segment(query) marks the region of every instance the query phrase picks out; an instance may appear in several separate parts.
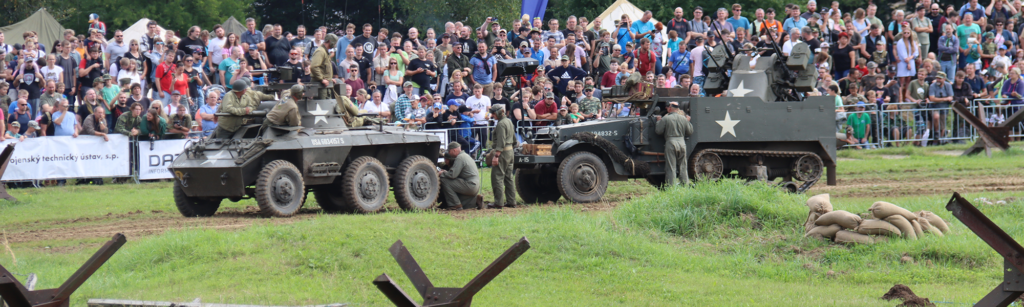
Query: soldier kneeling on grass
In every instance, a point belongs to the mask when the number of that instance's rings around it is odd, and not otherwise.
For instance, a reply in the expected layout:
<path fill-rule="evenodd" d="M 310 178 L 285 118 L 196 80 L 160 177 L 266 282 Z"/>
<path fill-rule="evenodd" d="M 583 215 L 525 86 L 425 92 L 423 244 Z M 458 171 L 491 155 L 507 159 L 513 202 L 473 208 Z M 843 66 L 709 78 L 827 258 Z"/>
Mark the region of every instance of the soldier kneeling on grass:
<path fill-rule="evenodd" d="M 462 210 L 464 205 L 471 207 L 474 206 L 479 209 L 484 209 L 483 196 L 479 194 L 480 188 L 480 180 L 476 164 L 470 156 L 461 150 L 461 145 L 456 142 L 452 142 L 447 146 L 446 160 L 447 168 L 439 171 L 440 187 L 444 202 L 439 208 L 453 210 Z"/>

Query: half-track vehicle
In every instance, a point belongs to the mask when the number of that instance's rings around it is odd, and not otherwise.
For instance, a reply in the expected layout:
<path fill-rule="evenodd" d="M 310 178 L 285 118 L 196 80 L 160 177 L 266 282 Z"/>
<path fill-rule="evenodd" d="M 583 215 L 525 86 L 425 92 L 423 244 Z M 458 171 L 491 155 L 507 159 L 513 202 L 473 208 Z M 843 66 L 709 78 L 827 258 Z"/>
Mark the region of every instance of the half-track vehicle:
<path fill-rule="evenodd" d="M 657 88 L 646 93 L 619 86 L 603 90 L 602 101 L 617 101 L 631 107 L 628 117 L 616 117 L 558 126 L 517 128 L 526 140 L 515 156 L 517 193 L 527 202 L 555 201 L 562 197 L 574 202 L 595 202 L 602 198 L 609 181 L 643 178 L 659 188 L 665 181 L 664 138 L 655 133 L 656 120 L 665 114 L 667 102 L 674 101 L 690 116 L 695 133 L 686 138 L 689 178 L 714 180 L 730 177 L 773 182 L 781 177 L 778 184 L 793 192 L 804 191 L 817 182 L 826 171 L 829 185 L 834 185 L 836 160 L 835 101 L 831 96 L 810 96 L 805 93 L 813 90 L 817 73 L 810 63 L 811 52 L 805 43 L 799 43 L 788 57 L 782 57 L 776 45 L 774 54 L 760 58 L 752 70 L 748 55 L 732 55 L 721 45 L 711 51 L 706 69 L 710 72 L 703 86 L 707 97 L 691 97 L 687 88 Z"/>
<path fill-rule="evenodd" d="M 332 96 L 340 91 L 340 85 L 325 89 L 317 84 L 305 84 L 305 99 L 296 102 L 301 116 L 301 126 L 260 125 L 266 113 L 276 105 L 278 101 L 265 101 L 249 116 L 255 121 L 244 125 L 229 139 L 208 138 L 191 141 L 169 168 L 174 175 L 173 195 L 178 210 L 186 217 L 213 216 L 223 200 L 255 199 L 263 216 L 287 217 L 296 214 L 303 205 L 308 191 L 312 193 L 323 211 L 365 213 L 377 211 L 384 207 L 389 189 L 393 189 L 397 204 L 404 209 L 428 209 L 435 205 L 439 192 L 439 182 L 435 164 L 440 154 L 440 140 L 436 135 L 406 131 L 402 128 L 383 125 L 348 127 L 343 117 L 335 112 L 336 101 Z M 280 72 L 268 70 L 268 85 L 250 89 L 270 93 L 289 88 L 295 83 L 278 82 Z"/>

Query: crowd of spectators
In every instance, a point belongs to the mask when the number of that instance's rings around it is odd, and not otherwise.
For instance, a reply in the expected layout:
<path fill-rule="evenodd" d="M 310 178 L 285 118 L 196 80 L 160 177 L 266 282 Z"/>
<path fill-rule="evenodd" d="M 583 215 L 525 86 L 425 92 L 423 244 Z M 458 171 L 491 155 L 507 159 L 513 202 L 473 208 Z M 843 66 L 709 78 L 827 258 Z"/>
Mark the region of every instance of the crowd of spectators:
<path fill-rule="evenodd" d="M 39 43 L 36 32 L 0 33 L 0 113 L 2 138 L 122 134 L 145 140 L 207 136 L 216 128 L 219 99 L 236 79 L 265 82 L 260 70 L 275 67 L 295 67 L 294 80 L 308 80 L 312 51 L 326 43 L 327 35 L 337 35 L 337 44 L 329 46 L 336 82 L 345 84 L 345 92 L 360 110 L 376 114 L 391 123 L 429 129 L 473 128 L 453 134 L 473 154 L 487 143 L 490 104 L 504 104 L 516 126 L 561 124 L 636 114 L 629 104 L 601 101 L 601 90 L 625 83 L 632 76 L 644 86 L 685 88 L 690 96 L 701 96 L 705 75 L 704 62 L 711 48 L 722 45 L 734 52 L 749 52 L 755 60 L 769 58 L 775 51 L 757 51 L 777 43 L 782 56 L 788 56 L 794 45 L 804 41 L 815 53 L 813 61 L 821 79 L 811 95 L 835 95 L 837 132 L 846 131 L 855 143 L 877 143 L 878 138 L 918 140 L 917 145 L 933 143 L 962 127 L 948 124 L 950 103 L 974 106 L 1006 105 L 1010 107 L 978 114 L 993 125 L 1024 103 L 1022 30 L 1022 0 L 995 0 L 985 6 L 976 1 L 944 5 L 927 0 L 909 4 L 913 11 L 894 10 L 890 16 L 876 16 L 876 4 L 843 13 L 836 1 L 821 9 L 814 0 L 778 8 L 754 8 L 751 15 L 740 3 L 707 11 L 702 7 L 680 8 L 654 22 L 650 10 L 635 20 L 626 15 L 605 19 L 571 16 L 564 20 L 524 17 L 504 23 L 488 17 L 480 26 L 448 21 L 440 28 L 410 28 L 402 32 L 366 25 L 348 24 L 339 29 L 297 27 L 294 33 L 275 24 L 257 28 L 255 19 L 245 19 L 245 33 L 227 33 L 219 24 L 207 29 L 196 26 L 160 34 L 158 21 L 150 21 L 146 36 L 126 41 L 121 30 L 108 31 L 97 15 L 91 15 L 88 34 L 80 35 L 67 29 L 62 40 Z M 541 64 L 535 73 L 521 76 L 500 76 L 496 66 L 499 59 L 534 58 Z M 5 45 L 3 35 L 22 35 L 25 44 Z"/>

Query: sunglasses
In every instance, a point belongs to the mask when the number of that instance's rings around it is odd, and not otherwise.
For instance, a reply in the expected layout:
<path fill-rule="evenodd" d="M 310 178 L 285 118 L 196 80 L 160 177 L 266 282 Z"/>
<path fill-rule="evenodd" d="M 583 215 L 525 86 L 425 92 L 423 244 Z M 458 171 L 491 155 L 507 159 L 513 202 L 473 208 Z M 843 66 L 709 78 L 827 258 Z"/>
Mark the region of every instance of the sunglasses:
<path fill-rule="evenodd" d="M 191 59 L 185 59 L 185 62 L 192 62 L 195 60 Z"/>
<path fill-rule="evenodd" d="M 395 62 L 390 62 L 389 65 L 397 65 L 397 63 Z"/>
<path fill-rule="evenodd" d="M 735 9 L 732 11 L 741 11 L 741 9 Z"/>

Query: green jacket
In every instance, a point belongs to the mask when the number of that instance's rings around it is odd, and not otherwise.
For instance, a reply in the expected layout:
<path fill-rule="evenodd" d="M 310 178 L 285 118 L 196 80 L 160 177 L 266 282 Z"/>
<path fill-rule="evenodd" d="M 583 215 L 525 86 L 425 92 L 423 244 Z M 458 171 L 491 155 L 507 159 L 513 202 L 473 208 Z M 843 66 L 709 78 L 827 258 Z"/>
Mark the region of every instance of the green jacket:
<path fill-rule="evenodd" d="M 656 125 L 656 133 L 659 135 L 663 135 L 666 139 L 670 138 L 690 136 L 693 132 L 693 128 L 691 124 L 681 112 L 674 112 L 664 116 Z"/>
<path fill-rule="evenodd" d="M 310 66 L 311 80 L 314 83 L 318 83 L 324 80 L 330 80 L 333 76 L 333 68 L 327 51 L 325 47 L 322 45 L 317 47 L 311 59 L 311 68 Z"/>
<path fill-rule="evenodd" d="M 359 127 L 363 126 L 364 122 L 364 118 L 359 116 L 359 111 L 356 107 L 347 97 L 343 96 L 337 96 L 336 101 L 335 114 L 341 114 L 346 124 L 350 127 Z"/>
<path fill-rule="evenodd" d="M 126 136 L 130 136 L 131 128 L 137 128 L 141 130 L 142 117 L 132 116 L 131 112 L 127 112 L 119 116 L 115 125 L 114 132 L 122 134 Z"/>
<path fill-rule="evenodd" d="M 497 152 L 501 152 L 508 147 L 515 146 L 514 129 L 511 121 L 507 116 L 499 121 L 493 131 L 492 149 Z"/>
<path fill-rule="evenodd" d="M 464 152 L 462 152 L 452 161 L 452 165 L 449 170 L 441 174 L 439 177 L 451 179 L 460 178 L 475 186 L 479 186 L 480 179 L 479 178 L 478 170 L 472 158 Z"/>
<path fill-rule="evenodd" d="M 218 119 L 218 126 L 230 132 L 235 132 L 242 126 L 244 118 L 243 116 L 246 115 L 245 108 L 250 107 L 253 111 L 258 108 L 262 100 L 274 100 L 274 96 L 261 93 L 261 92 L 249 90 L 239 98 L 234 91 L 226 93 L 220 106 L 218 111 L 224 113 L 229 113 L 235 116 L 223 116 Z"/>
<path fill-rule="evenodd" d="M 140 126 L 140 138 L 145 140 L 150 139 L 149 136 L 152 133 L 156 138 L 154 139 L 162 139 L 167 131 L 167 123 L 165 118 L 159 116 L 158 126 L 153 129 L 155 127 L 150 127 L 150 123 L 144 121 Z"/>

